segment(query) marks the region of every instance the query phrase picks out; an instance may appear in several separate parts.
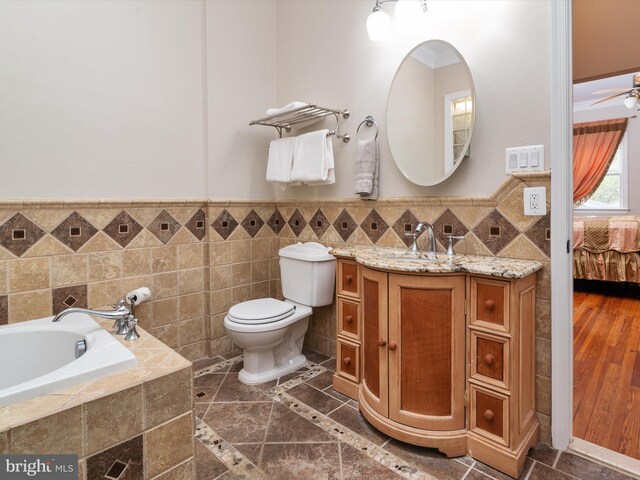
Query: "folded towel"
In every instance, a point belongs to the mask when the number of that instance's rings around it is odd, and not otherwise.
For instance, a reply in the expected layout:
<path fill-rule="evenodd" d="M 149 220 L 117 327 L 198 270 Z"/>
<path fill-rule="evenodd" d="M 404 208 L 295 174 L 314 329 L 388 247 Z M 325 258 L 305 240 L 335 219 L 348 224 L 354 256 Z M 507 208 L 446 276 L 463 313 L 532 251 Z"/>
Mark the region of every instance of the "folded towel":
<path fill-rule="evenodd" d="M 270 182 L 278 182 L 287 183 L 291 181 L 291 172 L 293 160 L 293 156 L 295 137 L 286 137 L 271 141 L 269 148 L 268 163 L 267 165 L 266 180 Z"/>
<path fill-rule="evenodd" d="M 325 129 L 301 135 L 295 138 L 293 158 L 293 166 L 291 172 L 291 181 L 300 181 L 313 185 L 328 184 L 335 183 L 333 147 L 331 140 L 328 135 L 329 130 Z"/>
<path fill-rule="evenodd" d="M 266 115 L 270 116 L 287 112 L 287 111 L 307 105 L 307 103 L 298 101 L 294 101 L 280 108 L 270 108 L 265 111 Z"/>
<path fill-rule="evenodd" d="M 373 200 L 377 199 L 379 194 L 378 189 L 379 161 L 379 154 L 377 146 L 377 142 L 375 138 L 367 140 L 358 140 L 357 149 L 356 168 L 354 181 L 355 193 L 359 195 L 364 199 Z"/>

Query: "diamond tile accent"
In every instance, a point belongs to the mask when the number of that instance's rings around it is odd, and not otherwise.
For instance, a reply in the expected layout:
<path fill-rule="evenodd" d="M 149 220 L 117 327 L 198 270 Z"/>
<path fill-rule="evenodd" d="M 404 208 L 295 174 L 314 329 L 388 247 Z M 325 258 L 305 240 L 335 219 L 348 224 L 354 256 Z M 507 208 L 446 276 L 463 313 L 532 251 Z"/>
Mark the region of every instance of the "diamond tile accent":
<path fill-rule="evenodd" d="M 499 252 L 518 236 L 518 231 L 501 213 L 494 209 L 491 213 L 480 222 L 473 230 L 474 233 L 495 256 Z"/>
<path fill-rule="evenodd" d="M 157 237 L 161 241 L 165 244 L 177 233 L 181 226 L 179 222 L 164 209 L 146 228 Z"/>
<path fill-rule="evenodd" d="M 285 222 L 281 214 L 277 208 L 266 223 L 277 236 L 284 226 Z"/>
<path fill-rule="evenodd" d="M 252 238 L 257 234 L 265 223 L 253 208 L 249 213 L 244 219 L 241 224 L 242 226 Z"/>
<path fill-rule="evenodd" d="M 436 238 L 445 249 L 448 245 L 448 240 L 447 235 L 464 236 L 470 231 L 468 229 L 450 209 L 446 209 L 434 223 L 433 226 Z M 453 243 L 456 244 L 460 240 L 454 240 Z"/>
<path fill-rule="evenodd" d="M 54 288 L 52 291 L 52 312 L 54 315 L 70 307 L 88 308 L 87 284 L 79 285 L 58 288 Z"/>
<path fill-rule="evenodd" d="M 408 248 L 412 242 L 412 238 L 403 236 L 405 232 L 410 232 L 414 231 L 419 221 L 411 211 L 408 208 L 402 215 L 394 224 L 392 228 L 394 231 Z"/>
<path fill-rule="evenodd" d="M 199 209 L 184 226 L 199 240 L 203 240 L 206 235 L 206 216 L 204 211 Z"/>
<path fill-rule="evenodd" d="M 8 296 L 6 295 L 2 295 L 4 296 L 0 296 L 0 325 L 3 325 L 8 323 Z"/>
<path fill-rule="evenodd" d="M 51 232 L 52 235 L 65 245 L 76 251 L 80 248 L 95 235 L 98 231 L 94 226 L 75 211 L 70 215 Z"/>
<path fill-rule="evenodd" d="M 388 224 L 384 220 L 377 212 L 374 208 L 365 218 L 360 225 L 361 228 L 375 245 L 382 236 L 389 228 Z"/>
<path fill-rule="evenodd" d="M 550 220 L 550 211 L 545 216 L 541 218 L 526 231 L 525 234 L 537 247 L 544 252 L 546 256 L 550 257 L 550 241 L 551 237 Z"/>
<path fill-rule="evenodd" d="M 318 209 L 309 221 L 309 225 L 319 239 L 320 239 L 325 232 L 331 225 L 321 209 Z"/>
<path fill-rule="evenodd" d="M 222 238 L 226 240 L 233 232 L 237 227 L 238 223 L 232 215 L 225 209 L 220 214 L 214 221 L 211 225 L 214 229 Z"/>
<path fill-rule="evenodd" d="M 143 478 L 143 437 L 140 435 L 130 440 L 116 445 L 108 449 L 89 457 L 86 462 L 87 480 L 95 480 L 107 478 L 134 479 Z M 127 468 L 117 476 L 112 476 L 106 477 L 107 472 L 117 473 L 113 468 L 117 468 L 118 462 L 127 465 Z"/>
<path fill-rule="evenodd" d="M 350 236 L 354 233 L 358 226 L 357 224 L 349 214 L 344 208 L 333 223 L 335 229 L 342 239 L 346 242 Z"/>
<path fill-rule="evenodd" d="M 121 211 L 103 230 L 105 233 L 124 248 L 143 230 L 143 227 L 131 216 L 125 211 Z"/>
<path fill-rule="evenodd" d="M 297 208 L 289 219 L 288 224 L 296 236 L 299 236 L 302 231 L 307 224 L 304 218 Z"/>
<path fill-rule="evenodd" d="M 21 256 L 44 236 L 46 232 L 26 217 L 20 213 L 16 214 L 0 226 L 0 244 L 16 256 Z"/>

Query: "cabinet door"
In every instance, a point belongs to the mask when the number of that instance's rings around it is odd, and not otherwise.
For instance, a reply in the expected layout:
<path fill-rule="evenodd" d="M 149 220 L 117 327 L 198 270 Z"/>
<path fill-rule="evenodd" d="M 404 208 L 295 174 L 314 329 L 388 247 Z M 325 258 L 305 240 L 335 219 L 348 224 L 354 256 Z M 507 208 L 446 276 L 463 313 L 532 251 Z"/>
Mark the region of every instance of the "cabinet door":
<path fill-rule="evenodd" d="M 367 403 L 379 413 L 384 416 L 388 416 L 388 396 L 387 389 L 388 369 L 387 358 L 388 328 L 387 297 L 388 297 L 387 274 L 362 267 L 362 298 L 361 302 L 362 314 L 362 369 L 361 392 Z"/>
<path fill-rule="evenodd" d="M 389 418 L 406 425 L 431 430 L 451 430 L 464 428 L 465 342 L 465 319 L 464 314 L 465 292 L 465 276 L 444 276 L 432 277 L 411 275 L 389 274 Z"/>

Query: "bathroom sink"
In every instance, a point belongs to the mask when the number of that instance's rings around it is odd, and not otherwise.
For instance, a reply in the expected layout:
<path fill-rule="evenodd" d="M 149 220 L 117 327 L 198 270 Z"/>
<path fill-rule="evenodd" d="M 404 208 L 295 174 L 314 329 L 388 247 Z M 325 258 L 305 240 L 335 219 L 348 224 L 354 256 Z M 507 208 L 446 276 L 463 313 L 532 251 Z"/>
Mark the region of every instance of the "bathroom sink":
<path fill-rule="evenodd" d="M 415 262 L 415 261 L 431 263 L 444 263 L 450 261 L 448 256 L 440 254 L 435 254 L 424 252 L 400 251 L 384 252 L 380 256 L 385 259 L 397 261 L 410 261 Z"/>

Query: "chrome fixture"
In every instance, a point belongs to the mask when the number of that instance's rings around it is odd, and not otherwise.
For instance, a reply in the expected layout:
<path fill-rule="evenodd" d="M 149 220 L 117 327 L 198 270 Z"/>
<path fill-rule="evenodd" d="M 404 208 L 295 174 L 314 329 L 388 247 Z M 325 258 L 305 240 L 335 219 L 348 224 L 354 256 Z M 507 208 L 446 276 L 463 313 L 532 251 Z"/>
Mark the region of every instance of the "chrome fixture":
<path fill-rule="evenodd" d="M 113 310 L 106 310 L 88 309 L 75 307 L 67 308 L 53 317 L 52 322 L 58 322 L 66 315 L 74 313 L 84 313 L 107 319 L 113 319 L 117 321 L 131 315 L 131 312 L 124 304 L 122 300 L 115 305 Z"/>
<path fill-rule="evenodd" d="M 373 41 L 381 41 L 387 38 L 391 25 L 391 21 L 387 13 L 382 10 L 382 5 L 386 3 L 396 3 L 396 14 L 400 8 L 400 13 L 405 12 L 403 16 L 410 17 L 416 14 L 416 7 L 421 8 L 423 14 L 427 14 L 427 5 L 426 0 L 376 0 L 376 3 L 371 14 L 367 17 L 366 25 L 369 38 Z"/>
<path fill-rule="evenodd" d="M 80 340 L 75 343 L 75 357 L 76 359 L 80 357 L 85 353 L 86 353 L 87 347 L 86 340 Z"/>
<path fill-rule="evenodd" d="M 417 240 L 420 235 L 425 228 L 429 237 L 428 244 L 426 252 L 435 255 L 436 251 L 436 247 L 435 234 L 432 225 L 426 222 L 419 222 L 416 228 L 413 232 L 405 232 L 404 236 L 413 238 L 412 245 L 408 248 L 412 252 L 420 252 L 417 244 Z"/>
<path fill-rule="evenodd" d="M 446 254 L 448 257 L 452 257 L 455 255 L 454 248 L 453 240 L 461 240 L 465 238 L 464 236 L 447 235 L 448 241 L 448 245 L 447 249 Z"/>

